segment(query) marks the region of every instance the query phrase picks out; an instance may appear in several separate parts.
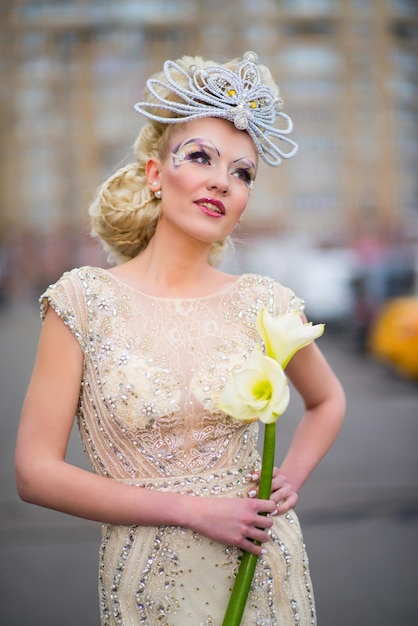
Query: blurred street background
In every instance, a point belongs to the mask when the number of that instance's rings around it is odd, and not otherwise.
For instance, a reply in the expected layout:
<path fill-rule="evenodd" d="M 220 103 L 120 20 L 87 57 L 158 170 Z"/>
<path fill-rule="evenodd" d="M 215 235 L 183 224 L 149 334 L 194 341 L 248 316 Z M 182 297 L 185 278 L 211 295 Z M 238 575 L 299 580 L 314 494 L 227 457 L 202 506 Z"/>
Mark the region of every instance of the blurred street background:
<path fill-rule="evenodd" d="M 39 331 L 38 295 L 67 269 L 85 264 L 106 265 L 106 257 L 90 238 L 87 210 L 97 185 L 132 158 L 132 145 L 144 120 L 133 110 L 148 76 L 161 68 L 163 60 L 188 54 L 223 60 L 253 49 L 271 69 L 296 128 L 292 136 L 301 146 L 298 155 L 275 170 L 261 166 L 248 210 L 237 234 L 235 255 L 224 262 L 229 272 L 262 272 L 292 287 L 306 302 L 310 319 L 328 324 L 320 345 L 342 379 L 348 395 L 348 419 L 339 440 L 303 490 L 298 508 L 311 560 L 320 626 L 418 626 L 418 103 L 418 0 L 194 0 L 14 0 L 0 3 L 0 624 L 7 626 L 97 626 L 97 525 L 19 503 L 14 487 L 13 450 L 20 410 L 33 363 Z M 279 460 L 301 408 L 295 396 L 280 426 Z M 76 432 L 69 449 L 69 460 L 86 466 Z"/>

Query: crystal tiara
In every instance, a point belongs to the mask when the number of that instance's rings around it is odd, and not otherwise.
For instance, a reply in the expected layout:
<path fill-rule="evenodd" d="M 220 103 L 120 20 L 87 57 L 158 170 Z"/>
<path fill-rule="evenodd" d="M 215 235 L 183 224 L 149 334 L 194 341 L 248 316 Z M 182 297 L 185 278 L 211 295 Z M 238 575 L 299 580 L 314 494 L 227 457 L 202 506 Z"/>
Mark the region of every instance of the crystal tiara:
<path fill-rule="evenodd" d="M 168 59 L 164 64 L 165 82 L 157 78 L 149 78 L 146 83 L 149 91 L 154 98 L 154 102 L 137 102 L 134 109 L 151 120 L 166 124 L 180 123 L 206 117 L 222 118 L 233 122 L 237 129 L 246 131 L 252 138 L 260 156 L 268 165 L 275 166 L 281 163 L 282 158 L 289 158 L 295 155 L 299 146 L 286 136 L 293 130 L 293 123 L 290 117 L 282 112 L 283 100 L 268 87 L 262 84 L 261 74 L 257 64 L 258 56 L 253 52 L 246 52 L 234 71 L 221 66 L 198 67 L 194 65 L 190 66 L 188 73 L 175 62 Z M 189 87 L 184 87 L 178 84 L 172 74 L 173 70 L 183 75 Z M 179 97 L 180 102 L 167 99 L 157 92 L 161 88 Z M 273 127 L 277 117 L 288 123 L 284 129 Z M 280 140 L 288 144 L 289 150 L 285 153 L 273 140 Z M 174 113 L 176 117 L 166 117 L 156 114 L 163 110 Z"/>

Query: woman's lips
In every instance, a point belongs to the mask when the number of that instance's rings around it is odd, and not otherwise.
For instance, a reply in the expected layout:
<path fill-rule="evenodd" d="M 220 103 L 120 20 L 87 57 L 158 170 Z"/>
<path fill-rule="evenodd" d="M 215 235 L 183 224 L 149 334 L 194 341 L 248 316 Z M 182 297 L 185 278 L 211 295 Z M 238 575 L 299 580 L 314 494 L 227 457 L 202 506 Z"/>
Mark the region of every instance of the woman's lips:
<path fill-rule="evenodd" d="M 220 217 L 225 215 L 225 208 L 224 204 L 220 201 L 213 198 L 202 198 L 195 201 L 195 204 L 205 213 L 212 216 Z"/>

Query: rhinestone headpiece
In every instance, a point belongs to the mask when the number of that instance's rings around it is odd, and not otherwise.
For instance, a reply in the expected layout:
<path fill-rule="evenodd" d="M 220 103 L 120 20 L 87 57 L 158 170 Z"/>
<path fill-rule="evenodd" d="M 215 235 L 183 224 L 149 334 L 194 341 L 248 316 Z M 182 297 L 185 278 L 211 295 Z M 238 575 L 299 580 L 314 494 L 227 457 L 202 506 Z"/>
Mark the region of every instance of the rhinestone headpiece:
<path fill-rule="evenodd" d="M 175 62 L 168 59 L 164 64 L 164 75 L 167 82 L 154 78 L 147 79 L 148 90 L 154 98 L 155 102 L 139 102 L 134 106 L 137 111 L 152 120 L 167 124 L 180 123 L 206 117 L 222 118 L 233 122 L 237 129 L 244 130 L 251 136 L 262 159 L 271 166 L 279 165 L 282 159 L 294 156 L 298 149 L 298 145 L 286 136 L 293 130 L 293 123 L 290 117 L 282 112 L 284 102 L 269 87 L 262 85 L 261 73 L 257 64 L 258 56 L 253 52 L 246 52 L 234 71 L 223 67 L 215 66 L 202 67 L 190 66 L 188 73 Z M 168 90 L 181 98 L 182 102 L 171 101 L 158 93 L 159 87 Z M 186 79 L 187 88 L 177 84 L 172 74 L 173 70 L 183 75 Z M 272 141 L 278 139 L 285 142 L 291 147 L 286 153 Z M 284 120 L 287 124 L 284 129 L 273 127 L 277 116 Z M 177 117 L 165 117 L 157 114 L 158 109 L 173 112 Z"/>

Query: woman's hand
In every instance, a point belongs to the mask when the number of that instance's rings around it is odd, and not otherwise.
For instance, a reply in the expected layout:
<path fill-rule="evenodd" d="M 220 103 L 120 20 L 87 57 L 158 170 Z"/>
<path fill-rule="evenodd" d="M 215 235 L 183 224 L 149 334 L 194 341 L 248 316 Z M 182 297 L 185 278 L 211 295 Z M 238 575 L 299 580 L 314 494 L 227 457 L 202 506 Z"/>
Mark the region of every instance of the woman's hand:
<path fill-rule="evenodd" d="M 283 514 L 296 506 L 298 499 L 298 495 L 284 474 L 276 467 L 274 467 L 273 472 L 271 494 L 271 500 L 275 503 L 276 508 L 272 515 Z M 255 484 L 248 493 L 250 498 L 256 498 L 258 491 L 258 484 L 260 477 L 260 472 L 258 471 L 251 476 Z"/>
<path fill-rule="evenodd" d="M 235 546 L 258 556 L 266 552 L 265 548 L 252 542 L 257 541 L 263 544 L 269 540 L 269 536 L 266 531 L 272 527 L 273 523 L 271 516 L 276 509 L 273 500 L 238 498 L 229 499 L 223 498 L 192 497 L 187 509 L 187 517 L 183 525 L 221 544 Z M 262 513 L 271 515 L 261 515 Z"/>

